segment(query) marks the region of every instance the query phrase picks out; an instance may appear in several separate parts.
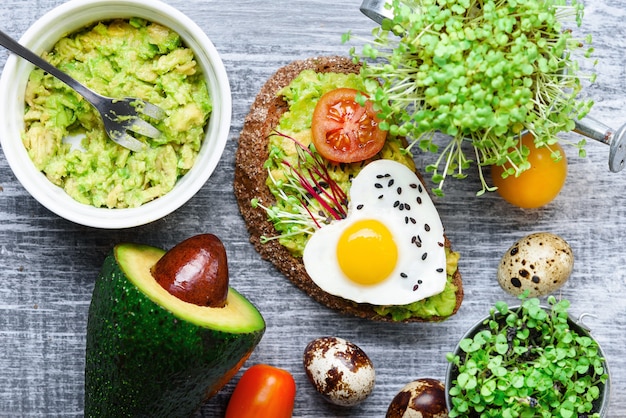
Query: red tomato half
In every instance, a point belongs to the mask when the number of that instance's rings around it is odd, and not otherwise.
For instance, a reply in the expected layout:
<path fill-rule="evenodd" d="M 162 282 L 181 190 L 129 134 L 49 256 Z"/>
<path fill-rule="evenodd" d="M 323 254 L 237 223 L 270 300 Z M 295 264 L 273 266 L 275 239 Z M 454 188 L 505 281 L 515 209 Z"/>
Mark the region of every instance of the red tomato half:
<path fill-rule="evenodd" d="M 323 95 L 319 100 L 313 113 L 312 126 L 312 140 L 318 152 L 325 158 L 332 161 L 347 163 L 361 161 L 372 157 L 380 151 L 384 144 L 388 132 L 379 129 L 379 121 L 373 108 L 373 104 L 368 100 L 363 107 L 357 103 L 356 97 L 359 92 L 353 89 L 345 88 L 338 88 Z"/>
<path fill-rule="evenodd" d="M 225 418 L 257 418 L 261 417 L 284 418 L 291 418 L 295 400 L 296 385 L 293 376 L 286 370 L 263 364 L 256 364 L 246 370 L 235 388 L 228 405 Z"/>
<path fill-rule="evenodd" d="M 523 208 L 535 208 L 545 205 L 551 201 L 558 195 L 564 184 L 567 176 L 567 160 L 563 149 L 558 143 L 550 146 L 551 150 L 547 147 L 536 148 L 534 144 L 534 137 L 526 134 L 522 139 L 522 144 L 530 150 L 528 157 L 530 168 L 523 172 L 517 177 L 511 175 L 506 178 L 502 179 L 503 168 L 498 166 L 492 166 L 492 178 L 494 185 L 498 187 L 497 191 L 505 200 L 514 205 Z M 562 157 L 559 161 L 554 161 L 550 150 L 559 151 Z M 508 163 L 505 167 L 509 167 Z"/>

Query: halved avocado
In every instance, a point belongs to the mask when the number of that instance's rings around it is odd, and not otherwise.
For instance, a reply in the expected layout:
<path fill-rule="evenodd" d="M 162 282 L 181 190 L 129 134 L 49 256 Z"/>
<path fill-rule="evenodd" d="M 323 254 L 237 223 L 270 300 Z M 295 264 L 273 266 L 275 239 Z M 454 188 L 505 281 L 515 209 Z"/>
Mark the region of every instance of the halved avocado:
<path fill-rule="evenodd" d="M 106 258 L 95 286 L 89 312 L 87 330 L 85 381 L 85 417 L 188 417 L 232 378 L 250 355 L 261 339 L 265 330 L 265 322 L 256 307 L 230 287 L 224 308 L 202 307 L 180 300 L 161 287 L 151 274 L 150 269 L 165 254 L 164 250 L 145 245 L 121 244 L 116 246 Z"/>

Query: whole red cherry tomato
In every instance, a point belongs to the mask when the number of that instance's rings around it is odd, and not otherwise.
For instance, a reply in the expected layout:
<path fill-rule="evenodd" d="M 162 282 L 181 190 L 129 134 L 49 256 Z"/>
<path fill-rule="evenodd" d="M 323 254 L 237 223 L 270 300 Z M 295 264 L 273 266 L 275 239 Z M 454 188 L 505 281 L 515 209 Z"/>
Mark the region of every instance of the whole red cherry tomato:
<path fill-rule="evenodd" d="M 235 387 L 227 408 L 225 418 L 258 418 L 262 417 L 283 418 L 291 418 L 292 416 L 295 399 L 296 386 L 293 376 L 286 370 L 263 364 L 256 364 L 246 370 Z"/>
<path fill-rule="evenodd" d="M 361 161 L 372 157 L 380 151 L 384 144 L 388 133 L 380 129 L 378 120 L 372 102 L 366 101 L 365 106 L 361 106 L 356 99 L 358 91 L 350 88 L 339 88 L 325 93 L 319 100 L 313 113 L 311 130 L 313 143 L 320 155 L 329 160 L 335 162 L 348 163 Z"/>

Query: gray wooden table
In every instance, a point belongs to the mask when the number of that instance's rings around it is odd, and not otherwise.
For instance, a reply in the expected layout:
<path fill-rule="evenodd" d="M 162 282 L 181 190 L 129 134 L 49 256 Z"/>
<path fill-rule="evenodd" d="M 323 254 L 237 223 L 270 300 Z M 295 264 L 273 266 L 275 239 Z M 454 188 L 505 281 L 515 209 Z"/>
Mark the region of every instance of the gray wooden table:
<path fill-rule="evenodd" d="M 611 367 L 613 388 L 610 417 L 626 417 L 626 195 L 626 173 L 608 172 L 608 146 L 590 140 L 587 158 L 578 158 L 568 146 L 569 176 L 563 191 L 553 203 L 537 211 L 513 208 L 494 194 L 475 198 L 479 185 L 476 174 L 465 180 L 447 182 L 445 197 L 435 201 L 454 247 L 462 254 L 460 265 L 465 284 L 465 300 L 458 314 L 442 324 L 383 324 L 345 317 L 315 303 L 285 280 L 270 264 L 261 260 L 248 242 L 246 230 L 238 211 L 232 189 L 235 149 L 245 115 L 259 88 L 276 69 L 294 59 L 327 54 L 347 54 L 348 46 L 341 44 L 341 35 L 348 30 L 367 35 L 374 23 L 359 12 L 360 0 L 184 0 L 169 0 L 171 4 L 194 19 L 206 32 L 221 53 L 229 75 L 233 97 L 233 117 L 229 140 L 218 170 L 194 198 L 167 218 L 139 228 L 114 231 L 85 228 L 59 218 L 38 204 L 17 181 L 4 158 L 0 155 L 0 417 L 82 416 L 83 405 L 83 378 L 86 317 L 93 284 L 105 255 L 117 243 L 130 240 L 167 248 L 199 231 L 216 233 L 225 242 L 230 262 L 231 284 L 257 304 L 267 322 L 266 335 L 246 365 L 262 362 L 289 369 L 298 383 L 295 417 L 383 417 L 392 398 L 403 385 L 418 377 L 444 378 L 446 367 L 445 353 L 452 350 L 465 329 L 478 320 L 496 300 L 515 301 L 498 287 L 495 276 L 498 259 L 517 238 L 536 231 L 551 231 L 564 237 L 573 248 L 576 259 L 573 275 L 559 295 L 572 301 L 571 314 L 594 313 L 586 321 L 605 350 Z M 375 392 L 361 405 L 351 409 L 334 408 L 322 400 L 307 381 L 302 365 L 302 352 L 309 340 L 326 335 L 341 336 L 359 345 L 372 359 L 378 372 Z M 624 51 L 626 0 L 588 0 L 585 23 L 593 35 L 599 64 L 597 82 L 585 92 L 596 100 L 592 115 L 615 128 L 626 122 L 626 57 Z M 63 0 L 5 0 L 0 3 L 0 27 L 18 38 L 35 19 Z M 202 408 L 199 417 L 222 417 L 236 378 Z M 432 155 L 417 155 L 415 161 L 422 167 L 433 159 Z M 0 66 L 8 55 L 0 50 Z M 563 135 L 577 141 L 577 134 Z"/>

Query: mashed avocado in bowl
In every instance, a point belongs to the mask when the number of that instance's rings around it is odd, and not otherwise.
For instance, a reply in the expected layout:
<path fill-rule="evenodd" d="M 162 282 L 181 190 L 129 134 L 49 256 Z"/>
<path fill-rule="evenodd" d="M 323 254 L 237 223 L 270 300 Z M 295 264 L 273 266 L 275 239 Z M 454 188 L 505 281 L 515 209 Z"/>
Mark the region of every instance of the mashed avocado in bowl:
<path fill-rule="evenodd" d="M 27 84 L 25 98 L 26 102 L 24 144 L 37 169 L 41 170 L 51 182 L 61 187 L 76 201 L 98 207 L 118 208 L 139 206 L 171 191 L 178 179 L 193 167 L 204 137 L 204 127 L 209 119 L 212 107 L 209 93 L 203 75 L 192 50 L 185 46 L 177 33 L 157 23 L 137 18 L 97 23 L 60 39 L 50 51 L 43 55 L 46 60 L 97 92 L 110 97 L 140 97 L 166 110 L 167 117 L 156 125 L 162 133 L 158 139 L 143 138 L 149 145 L 144 152 L 132 152 L 119 146 L 108 138 L 99 115 L 90 104 L 62 82 L 40 69 L 34 69 Z"/>
<path fill-rule="evenodd" d="M 230 130 L 232 104 L 229 80 L 218 52 L 203 30 L 193 21 L 178 10 L 158 0 L 71 0 L 51 10 L 37 20 L 22 36 L 19 42 L 49 60 L 95 90 L 103 94 L 141 97 L 165 109 L 168 116 L 156 126 L 164 133 L 158 141 L 140 137 L 149 147 L 144 152 L 135 153 L 122 148 L 106 137 L 98 116 L 81 97 L 55 79 L 35 69 L 33 65 L 14 55 L 9 55 L 0 80 L 0 144 L 13 173 L 28 192 L 47 209 L 70 221 L 87 226 L 112 229 L 138 226 L 164 217 L 183 205 L 200 190 L 219 164 Z"/>

